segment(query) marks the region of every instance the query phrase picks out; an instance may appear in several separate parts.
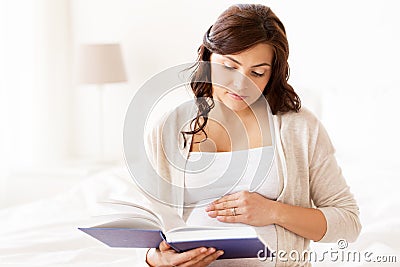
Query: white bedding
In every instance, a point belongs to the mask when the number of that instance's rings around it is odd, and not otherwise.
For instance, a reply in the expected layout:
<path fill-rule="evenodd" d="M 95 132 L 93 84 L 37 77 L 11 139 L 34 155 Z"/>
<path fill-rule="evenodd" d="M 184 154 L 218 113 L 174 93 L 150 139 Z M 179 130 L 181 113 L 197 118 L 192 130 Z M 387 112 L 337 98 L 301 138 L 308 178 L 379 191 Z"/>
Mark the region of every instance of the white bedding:
<path fill-rule="evenodd" d="M 108 247 L 79 231 L 76 227 L 91 226 L 97 222 L 90 216 L 96 213 L 96 200 L 110 198 L 118 198 L 127 200 L 138 195 L 128 171 L 123 167 L 102 172 L 96 175 L 89 176 L 71 190 L 66 191 L 58 196 L 14 207 L 0 210 L 0 266 L 30 266 L 116 266 L 120 267 L 129 266 L 143 266 L 135 249 L 117 249 Z M 357 242 L 349 245 L 348 250 L 357 250 L 361 252 L 371 252 L 375 255 L 397 255 L 397 263 L 386 264 L 385 266 L 398 266 L 400 259 L 400 217 L 398 213 L 400 209 L 397 186 L 397 182 L 399 167 L 379 171 L 363 170 L 361 165 L 353 164 L 353 169 L 347 168 L 347 176 L 351 177 L 352 190 L 355 194 L 361 209 L 361 218 L 363 225 L 362 233 Z M 313 266 L 376 266 L 376 263 L 356 262 L 343 263 L 324 261 Z M 312 244 L 312 250 L 322 254 L 325 250 L 330 251 L 337 249 L 337 244 Z"/>
<path fill-rule="evenodd" d="M 120 267 L 127 266 L 140 266 L 135 249 L 112 249 L 95 240 L 78 230 L 77 227 L 91 226 L 97 223 L 91 216 L 96 213 L 96 200 L 117 196 L 128 196 L 134 193 L 133 182 L 126 170 L 122 169 L 114 169 L 87 178 L 73 189 L 54 197 L 11 208 L 0 210 L 0 266 L 42 266 L 116 266 Z"/>

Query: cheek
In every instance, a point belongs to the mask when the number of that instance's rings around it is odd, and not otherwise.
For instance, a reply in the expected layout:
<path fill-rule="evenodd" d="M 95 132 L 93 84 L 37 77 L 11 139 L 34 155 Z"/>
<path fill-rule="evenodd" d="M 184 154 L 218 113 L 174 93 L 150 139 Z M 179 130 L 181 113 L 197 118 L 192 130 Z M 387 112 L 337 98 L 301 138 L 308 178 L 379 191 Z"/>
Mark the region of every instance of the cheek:
<path fill-rule="evenodd" d="M 270 75 L 271 77 L 270 73 L 267 77 L 263 77 L 263 79 L 258 80 L 260 81 L 255 82 L 257 86 L 261 93 L 263 92 L 270 79 Z"/>
<path fill-rule="evenodd" d="M 211 73 L 211 80 L 214 87 L 219 86 L 223 88 L 223 87 L 228 88 L 233 85 L 232 84 L 234 79 L 232 75 L 227 71 L 223 69 L 223 68 L 219 66 L 217 67 L 213 66 L 213 70 Z"/>
<path fill-rule="evenodd" d="M 259 78 L 260 79 L 253 80 L 253 81 L 256 86 L 258 90 L 257 89 L 257 93 L 262 94 L 262 93 L 264 90 L 269 80 L 269 78 L 265 79 Z"/>
<path fill-rule="evenodd" d="M 218 84 L 213 84 L 213 94 L 215 95 L 222 96 L 225 92 L 226 91 L 223 86 L 217 85 Z"/>

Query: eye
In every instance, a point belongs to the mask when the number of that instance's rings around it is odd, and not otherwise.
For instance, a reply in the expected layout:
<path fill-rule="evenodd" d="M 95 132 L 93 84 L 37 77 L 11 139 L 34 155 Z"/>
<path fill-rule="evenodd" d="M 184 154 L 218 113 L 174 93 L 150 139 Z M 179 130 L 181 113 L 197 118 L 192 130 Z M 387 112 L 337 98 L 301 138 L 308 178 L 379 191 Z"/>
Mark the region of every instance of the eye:
<path fill-rule="evenodd" d="M 253 71 L 252 70 L 252 75 L 256 77 L 260 77 L 264 76 L 265 73 L 261 73 Z"/>
<path fill-rule="evenodd" d="M 232 70 L 236 69 L 235 68 L 231 66 L 226 64 L 225 62 L 224 64 L 223 64 L 225 69 Z"/>

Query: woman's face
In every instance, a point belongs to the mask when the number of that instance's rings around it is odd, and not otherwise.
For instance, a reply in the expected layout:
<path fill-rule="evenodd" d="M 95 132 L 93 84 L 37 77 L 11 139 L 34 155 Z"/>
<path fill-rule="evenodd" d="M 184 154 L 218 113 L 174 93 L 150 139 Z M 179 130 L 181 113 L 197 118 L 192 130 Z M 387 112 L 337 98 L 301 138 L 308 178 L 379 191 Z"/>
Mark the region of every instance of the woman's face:
<path fill-rule="evenodd" d="M 241 53 L 230 55 L 211 54 L 210 60 L 211 64 L 211 77 L 213 85 L 213 98 L 221 102 L 233 111 L 240 111 L 246 109 L 260 97 L 271 76 L 272 66 L 274 55 L 273 47 L 268 44 L 260 43 Z"/>

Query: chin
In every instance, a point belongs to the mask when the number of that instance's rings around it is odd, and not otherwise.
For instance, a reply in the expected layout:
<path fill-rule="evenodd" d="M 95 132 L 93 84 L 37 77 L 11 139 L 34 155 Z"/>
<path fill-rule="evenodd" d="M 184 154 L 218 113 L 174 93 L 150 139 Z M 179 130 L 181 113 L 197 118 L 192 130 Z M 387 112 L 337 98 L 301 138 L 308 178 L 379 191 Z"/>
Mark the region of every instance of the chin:
<path fill-rule="evenodd" d="M 250 106 L 246 105 L 248 104 L 244 102 L 238 103 L 232 103 L 232 101 L 225 101 L 224 104 L 231 110 L 235 112 L 239 112 L 243 110 L 244 110 Z"/>

